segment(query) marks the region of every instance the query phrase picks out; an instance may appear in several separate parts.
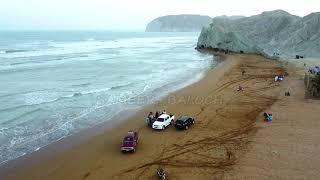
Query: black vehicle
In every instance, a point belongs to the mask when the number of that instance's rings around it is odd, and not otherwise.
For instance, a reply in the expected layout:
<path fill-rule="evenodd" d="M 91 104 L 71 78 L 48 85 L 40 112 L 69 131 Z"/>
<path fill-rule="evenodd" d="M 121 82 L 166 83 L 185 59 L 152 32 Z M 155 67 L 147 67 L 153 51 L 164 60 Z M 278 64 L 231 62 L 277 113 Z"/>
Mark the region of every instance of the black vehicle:
<path fill-rule="evenodd" d="M 175 127 L 178 129 L 183 129 L 187 130 L 190 126 L 194 124 L 195 120 L 194 122 L 194 118 L 187 116 L 182 116 L 178 118 L 175 122 Z"/>

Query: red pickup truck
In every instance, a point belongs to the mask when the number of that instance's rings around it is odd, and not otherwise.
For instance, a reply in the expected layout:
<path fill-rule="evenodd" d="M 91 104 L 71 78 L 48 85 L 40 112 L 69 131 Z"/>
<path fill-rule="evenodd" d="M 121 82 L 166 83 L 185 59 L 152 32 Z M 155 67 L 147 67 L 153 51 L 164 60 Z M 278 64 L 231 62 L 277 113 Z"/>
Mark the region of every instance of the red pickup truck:
<path fill-rule="evenodd" d="M 138 142 L 138 132 L 134 131 L 128 131 L 127 135 L 125 136 L 121 145 L 121 151 L 124 152 L 135 152 L 136 150 L 136 149 Z"/>

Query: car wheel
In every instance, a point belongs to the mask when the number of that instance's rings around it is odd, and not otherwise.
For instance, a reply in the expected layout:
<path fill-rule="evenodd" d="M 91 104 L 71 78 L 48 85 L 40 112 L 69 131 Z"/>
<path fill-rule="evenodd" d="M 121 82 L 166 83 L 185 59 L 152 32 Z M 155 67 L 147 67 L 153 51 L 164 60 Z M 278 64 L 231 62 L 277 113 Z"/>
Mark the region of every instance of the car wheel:
<path fill-rule="evenodd" d="M 195 123 L 193 119 L 192 124 L 194 124 Z"/>
<path fill-rule="evenodd" d="M 189 125 L 185 126 L 185 130 L 188 130 L 189 127 L 187 126 Z"/>
<path fill-rule="evenodd" d="M 162 127 L 162 130 L 166 129 L 165 128 L 164 124 Z"/>
<path fill-rule="evenodd" d="M 135 150 L 135 149 L 133 149 L 132 151 L 134 154 Z"/>

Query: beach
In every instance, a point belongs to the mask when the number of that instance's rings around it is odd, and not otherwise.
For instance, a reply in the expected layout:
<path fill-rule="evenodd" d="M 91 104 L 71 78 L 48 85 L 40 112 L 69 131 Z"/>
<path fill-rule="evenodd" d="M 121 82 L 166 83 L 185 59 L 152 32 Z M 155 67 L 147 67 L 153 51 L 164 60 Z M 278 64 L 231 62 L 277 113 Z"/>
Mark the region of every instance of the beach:
<path fill-rule="evenodd" d="M 203 54 L 193 49 L 198 37 L 197 33 L 169 33 L 95 32 L 61 32 L 57 35 L 53 32 L 40 32 L 0 32 L 0 36 L 7 37 L 7 43 L 0 43 L 0 51 L 4 49 L 4 53 L 0 54 L 0 86 L 4 88 L 0 92 L 0 152 L 0 165 L 4 163 L 29 154 L 55 142 L 98 125 L 105 124 L 112 119 L 119 120 L 115 116 L 124 112 L 140 109 L 147 104 L 150 104 L 169 93 L 188 85 L 200 79 L 205 71 L 216 65 L 216 61 L 209 55 Z M 17 41 L 16 36 L 22 36 Z M 14 82 L 8 81 L 14 78 Z"/>
<path fill-rule="evenodd" d="M 303 80 L 299 75 L 295 74 L 296 68 L 289 68 L 277 61 L 267 59 L 257 55 L 231 54 L 233 55 L 220 55 L 220 63 L 213 69 L 207 72 L 201 80 L 182 89 L 172 93 L 155 103 L 147 106 L 131 116 L 119 120 L 113 127 L 64 149 L 45 153 L 36 152 L 13 165 L 8 164 L 0 170 L 0 179 L 48 180 L 91 179 L 157 179 L 156 170 L 160 165 L 164 167 L 169 179 L 263 179 L 290 179 L 300 177 L 314 180 L 319 174 L 314 167 L 320 164 L 316 159 L 320 159 L 316 153 L 319 147 L 315 145 L 319 137 L 315 130 L 320 126 L 316 119 L 316 113 L 320 110 L 319 106 L 313 106 L 319 102 L 304 99 L 304 89 Z M 184 115 L 195 117 L 195 125 L 185 131 L 178 131 L 171 126 L 163 131 L 157 131 L 146 127 L 145 118 L 149 111 L 164 110 L 169 114 L 173 114 L 177 117 Z M 128 130 L 138 130 L 140 140 L 135 154 L 121 154 L 120 149 L 121 140 Z M 264 111 L 274 114 L 273 122 L 265 122 L 262 115 Z M 273 82 L 276 74 L 285 74 L 285 82 Z M 292 91 L 292 96 L 286 98 L 283 93 L 288 90 Z M 72 137 L 64 142 L 72 144 Z M 309 155 L 303 155 L 305 150 L 310 151 Z M 309 122 L 302 121 L 307 115 Z M 237 91 L 239 86 L 243 87 L 243 91 Z M 307 167 L 309 173 L 304 173 Z M 303 161 L 306 157 L 309 161 Z"/>
<path fill-rule="evenodd" d="M 317 142 L 320 137 L 318 132 L 320 125 L 319 120 L 320 104 L 319 100 L 305 99 L 305 86 L 303 80 L 304 75 L 307 69 L 301 62 L 297 63 L 293 61 L 286 65 L 287 72 L 289 72 L 289 75 L 281 86 L 291 93 L 290 98 L 281 94 L 276 102 L 265 111 L 275 113 L 277 115 L 272 123 L 266 123 L 262 121 L 263 117 L 258 117 L 256 125 L 260 130 L 250 139 L 251 143 L 248 151 L 244 156 L 239 159 L 239 163 L 234 166 L 234 170 L 226 174 L 225 179 L 303 179 L 312 179 L 316 180 L 320 175 L 318 168 L 320 164 L 319 155 L 320 148 Z M 315 63 L 307 59 L 303 61 L 311 67 Z"/>

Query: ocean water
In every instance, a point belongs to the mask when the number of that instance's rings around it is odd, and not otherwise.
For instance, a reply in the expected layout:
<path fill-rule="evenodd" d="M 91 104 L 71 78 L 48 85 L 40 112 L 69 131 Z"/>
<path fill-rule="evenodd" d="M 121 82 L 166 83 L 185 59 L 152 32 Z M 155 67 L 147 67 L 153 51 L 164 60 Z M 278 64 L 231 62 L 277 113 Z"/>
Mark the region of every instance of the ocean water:
<path fill-rule="evenodd" d="M 84 129 L 109 120 L 119 112 L 129 109 L 135 109 L 152 102 L 174 90 L 181 88 L 199 79 L 205 70 L 215 65 L 212 56 L 202 54 L 194 50 L 199 33 L 149 33 L 107 32 L 30 32 L 0 32 L 0 154 L 0 164 L 34 151 L 62 138 Z"/>

